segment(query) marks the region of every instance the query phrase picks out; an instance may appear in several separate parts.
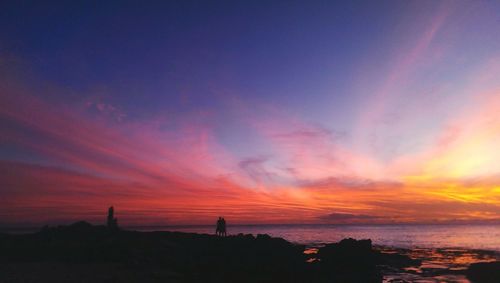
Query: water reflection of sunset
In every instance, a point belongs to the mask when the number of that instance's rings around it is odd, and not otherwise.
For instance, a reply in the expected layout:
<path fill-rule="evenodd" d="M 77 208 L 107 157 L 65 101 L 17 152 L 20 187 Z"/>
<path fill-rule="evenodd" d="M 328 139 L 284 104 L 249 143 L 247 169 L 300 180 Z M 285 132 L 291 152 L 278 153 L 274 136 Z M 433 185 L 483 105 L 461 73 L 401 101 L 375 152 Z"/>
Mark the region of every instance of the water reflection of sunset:
<path fill-rule="evenodd" d="M 464 272 L 470 264 L 480 262 L 492 262 L 500 259 L 500 254 L 490 251 L 450 248 L 448 249 L 420 248 L 409 250 L 398 249 L 394 250 L 383 247 L 382 252 L 387 253 L 399 253 L 409 255 L 411 258 L 421 260 L 421 266 L 405 268 L 406 274 L 395 273 L 393 274 L 389 273 L 384 279 L 388 283 L 392 278 L 405 279 L 412 281 L 425 282 L 449 282 L 458 282 L 469 283 L 470 281 L 465 277 Z"/>

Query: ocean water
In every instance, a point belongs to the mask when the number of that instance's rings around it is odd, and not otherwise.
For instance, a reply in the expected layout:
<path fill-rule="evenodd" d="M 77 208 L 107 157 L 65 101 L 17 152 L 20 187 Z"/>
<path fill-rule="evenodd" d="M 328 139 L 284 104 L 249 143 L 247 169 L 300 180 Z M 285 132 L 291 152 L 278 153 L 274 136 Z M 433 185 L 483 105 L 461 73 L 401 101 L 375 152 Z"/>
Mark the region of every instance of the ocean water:
<path fill-rule="evenodd" d="M 372 239 L 374 245 L 402 248 L 449 248 L 480 249 L 496 251 L 500 251 L 500 225 L 383 225 L 237 225 L 233 226 L 229 224 L 227 228 L 228 234 L 268 234 L 275 237 L 281 237 L 291 242 L 309 245 L 319 245 L 331 242 L 336 242 L 344 238 L 367 239 Z M 175 231 L 214 234 L 216 226 L 172 226 L 170 227 L 152 227 L 137 229 L 142 230 Z"/>

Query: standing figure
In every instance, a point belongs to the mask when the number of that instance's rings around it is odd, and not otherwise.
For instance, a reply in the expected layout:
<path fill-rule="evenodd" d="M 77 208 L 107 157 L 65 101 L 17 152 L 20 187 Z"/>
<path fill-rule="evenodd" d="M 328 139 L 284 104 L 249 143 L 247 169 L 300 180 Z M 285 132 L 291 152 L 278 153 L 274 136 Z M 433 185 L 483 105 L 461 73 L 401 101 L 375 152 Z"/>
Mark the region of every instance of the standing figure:
<path fill-rule="evenodd" d="M 222 236 L 222 217 L 219 217 L 216 224 L 216 235 L 218 236 Z"/>
<path fill-rule="evenodd" d="M 226 231 L 226 222 L 224 218 L 221 218 L 221 235 L 225 237 L 227 236 Z"/>

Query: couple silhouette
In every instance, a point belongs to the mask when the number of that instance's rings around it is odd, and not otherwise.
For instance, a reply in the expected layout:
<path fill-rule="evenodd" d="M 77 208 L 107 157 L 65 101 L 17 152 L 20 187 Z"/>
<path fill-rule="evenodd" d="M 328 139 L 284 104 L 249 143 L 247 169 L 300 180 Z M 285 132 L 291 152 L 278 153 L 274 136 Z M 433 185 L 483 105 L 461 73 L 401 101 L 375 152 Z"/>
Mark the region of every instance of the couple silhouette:
<path fill-rule="evenodd" d="M 224 218 L 220 217 L 219 218 L 217 221 L 216 228 L 216 235 L 219 236 L 226 236 L 226 222 Z"/>

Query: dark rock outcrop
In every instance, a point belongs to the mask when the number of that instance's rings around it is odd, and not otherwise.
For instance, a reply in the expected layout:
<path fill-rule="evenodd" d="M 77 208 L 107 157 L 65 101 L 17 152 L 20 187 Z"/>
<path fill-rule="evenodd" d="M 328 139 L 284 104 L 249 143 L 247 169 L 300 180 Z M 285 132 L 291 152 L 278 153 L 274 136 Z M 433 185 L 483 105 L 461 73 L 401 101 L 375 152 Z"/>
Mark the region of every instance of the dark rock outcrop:
<path fill-rule="evenodd" d="M 88 270 L 99 270 L 92 274 L 82 274 L 83 281 L 102 282 L 272 282 L 361 282 L 366 283 L 381 282 L 382 278 L 377 264 L 377 252 L 372 249 L 370 240 L 357 241 L 349 239 L 320 248 L 317 256 L 319 260 L 308 263 L 304 245 L 295 245 L 281 238 L 274 238 L 267 235 L 239 235 L 224 237 L 218 237 L 213 235 L 175 232 L 140 232 L 121 230 L 112 231 L 107 226 L 94 226 L 85 222 L 79 222 L 69 226 L 45 227 L 38 233 L 19 235 L 0 235 L 0 269 L 9 267 L 12 278 L 23 276 L 23 281 L 30 281 L 29 271 L 19 273 L 24 267 L 44 271 L 43 265 L 62 273 L 60 278 L 52 272 L 48 275 L 37 275 L 35 282 L 44 282 L 65 281 L 61 278 L 80 278 L 73 273 Z M 141 277 L 140 281 L 129 279 Z"/>
<path fill-rule="evenodd" d="M 152 279 L 168 277 L 176 282 L 306 282 L 308 273 L 303 252 L 305 246 L 295 245 L 280 238 L 273 238 L 267 235 L 244 235 L 230 236 L 223 238 L 212 235 L 174 232 L 140 232 L 119 230 L 111 231 L 107 226 L 94 226 L 84 222 L 79 222 L 69 226 L 45 227 L 38 233 L 19 235 L 9 235 L 5 234 L 0 237 L 0 266 L 9 266 L 16 270 L 21 270 L 20 266 L 60 266 L 61 277 L 69 276 L 67 270 L 85 270 L 84 266 L 110 266 L 109 270 L 105 268 L 100 269 L 102 274 L 95 274 L 96 278 L 108 278 L 112 276 L 119 278 L 112 282 L 120 282 L 120 269 L 125 274 L 131 273 L 144 275 L 140 281 L 124 280 L 128 282 L 157 282 Z M 32 279 L 38 282 L 64 282 L 52 273 L 49 277 Z M 12 277 L 29 276 L 28 271 Z M 107 282 L 111 280 L 96 281 L 93 282 Z M 44 269 L 37 267 L 37 272 Z M 82 266 L 82 268 L 72 268 L 76 266 Z"/>
<path fill-rule="evenodd" d="M 343 240 L 338 243 L 328 244 L 318 250 L 318 255 L 320 270 L 324 277 L 330 278 L 335 282 L 382 282 L 382 276 L 378 267 L 377 268 L 378 253 L 373 250 L 371 240 L 357 240 L 349 238 Z"/>
<path fill-rule="evenodd" d="M 466 275 L 468 279 L 475 283 L 496 283 L 500 282 L 500 261 L 495 262 L 490 262 L 474 263 L 470 265 L 466 272 Z"/>

